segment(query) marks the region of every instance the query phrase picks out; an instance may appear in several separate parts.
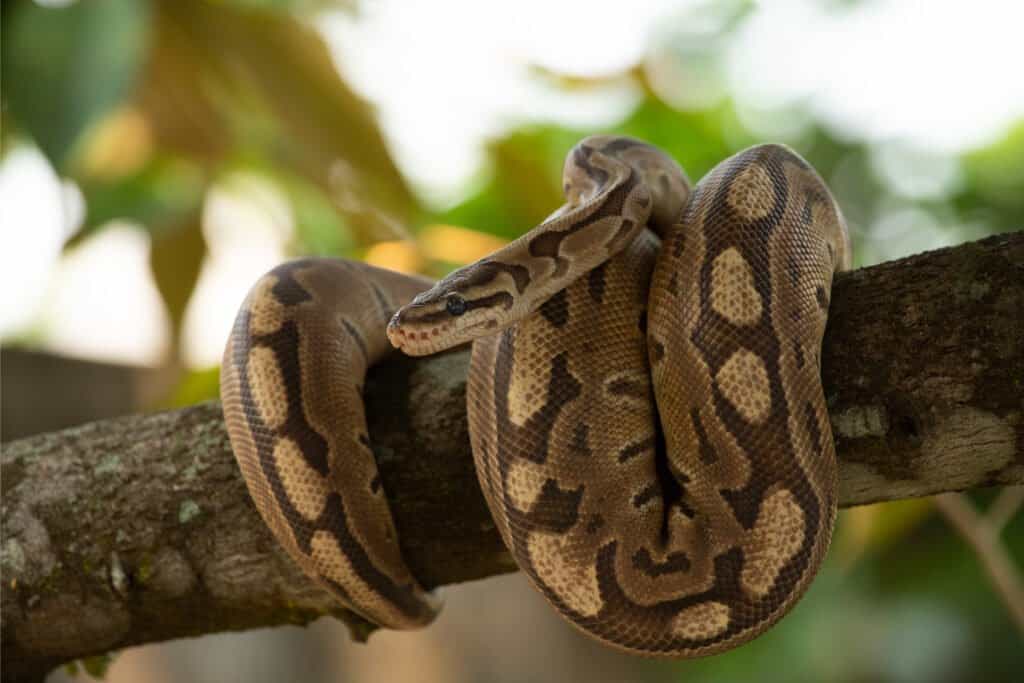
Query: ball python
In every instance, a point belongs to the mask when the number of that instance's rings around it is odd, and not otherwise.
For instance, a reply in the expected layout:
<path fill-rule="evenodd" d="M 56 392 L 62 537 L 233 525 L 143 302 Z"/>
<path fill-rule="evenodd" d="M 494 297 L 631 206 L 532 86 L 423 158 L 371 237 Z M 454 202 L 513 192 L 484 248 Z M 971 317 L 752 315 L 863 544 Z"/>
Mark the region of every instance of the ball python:
<path fill-rule="evenodd" d="M 419 356 L 473 341 L 466 398 L 471 444 L 480 484 L 498 529 L 518 565 L 560 614 L 589 635 L 613 647 L 647 656 L 692 657 L 723 652 L 764 632 L 794 605 L 815 575 L 829 544 L 836 513 L 837 465 L 820 375 L 820 357 L 833 273 L 850 266 L 851 250 L 843 217 L 824 182 L 804 160 L 783 145 L 757 145 L 722 162 L 693 188 L 679 165 L 653 146 L 625 137 L 591 136 L 569 153 L 563 173 L 566 202 L 541 225 L 476 263 L 458 269 L 436 284 L 354 262 L 310 258 L 280 265 L 257 282 L 238 313 L 223 359 L 222 398 L 230 440 L 256 508 L 295 561 L 353 611 L 385 628 L 419 628 L 435 617 L 440 603 L 406 568 L 370 447 L 361 395 L 366 369 L 394 348 Z"/>

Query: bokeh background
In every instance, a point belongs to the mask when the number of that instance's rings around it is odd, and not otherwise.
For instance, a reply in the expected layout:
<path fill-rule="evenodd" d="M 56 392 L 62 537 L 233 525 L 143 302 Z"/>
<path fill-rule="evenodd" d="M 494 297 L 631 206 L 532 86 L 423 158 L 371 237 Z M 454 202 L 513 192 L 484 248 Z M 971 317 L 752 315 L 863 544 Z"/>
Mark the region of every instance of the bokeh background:
<path fill-rule="evenodd" d="M 677 0 L 520 2 L 361 0 L 5 0 L 2 6 L 2 155 L 0 159 L 0 337 L 3 343 L 3 440 L 131 411 L 186 405 L 217 396 L 217 362 L 235 311 L 252 281 L 290 255 L 332 255 L 437 276 L 487 253 L 536 224 L 560 204 L 561 161 L 574 142 L 592 132 L 616 132 L 640 137 L 669 151 L 696 180 L 732 152 L 763 140 L 788 143 L 809 159 L 829 182 L 851 225 L 858 267 L 1024 227 L 1024 85 L 1020 47 L 1024 8 L 1003 1 L 791 0 L 772 2 Z M 695 681 L 1017 681 L 1024 666 L 1024 639 L 1006 598 L 994 590 L 976 554 L 930 500 L 845 510 L 827 565 L 805 599 L 776 629 L 740 650 L 698 662 L 650 662 L 604 650 L 565 626 L 518 574 L 446 589 L 448 607 L 434 627 L 413 634 L 377 633 L 367 646 L 351 645 L 338 623 L 215 636 L 125 651 L 109 662 L 106 681 Z M 961 500 L 1005 519 L 1001 549 L 1018 569 L 1024 562 L 1024 515 L 1018 514 L 1021 493 L 979 492 Z M 49 681 L 87 680 L 100 663 L 90 661 L 53 674 Z"/>

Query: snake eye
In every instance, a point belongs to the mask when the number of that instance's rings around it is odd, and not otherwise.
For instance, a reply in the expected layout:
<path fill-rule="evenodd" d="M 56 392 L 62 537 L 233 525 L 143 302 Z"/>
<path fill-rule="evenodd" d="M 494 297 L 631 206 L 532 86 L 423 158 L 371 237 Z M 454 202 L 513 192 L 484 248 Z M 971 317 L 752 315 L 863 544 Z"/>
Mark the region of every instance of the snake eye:
<path fill-rule="evenodd" d="M 467 305 L 465 301 L 462 297 L 453 294 L 448 297 L 446 301 L 446 309 L 449 314 L 453 316 L 460 316 L 465 313 L 467 309 Z"/>

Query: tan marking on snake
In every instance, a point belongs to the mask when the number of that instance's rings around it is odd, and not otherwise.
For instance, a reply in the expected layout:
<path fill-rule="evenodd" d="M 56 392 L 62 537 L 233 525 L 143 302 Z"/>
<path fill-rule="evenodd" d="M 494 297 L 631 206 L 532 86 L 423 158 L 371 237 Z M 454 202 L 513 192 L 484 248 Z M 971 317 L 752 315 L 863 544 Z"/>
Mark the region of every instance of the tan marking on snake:
<path fill-rule="evenodd" d="M 279 427 L 285 422 L 288 412 L 288 405 L 284 388 L 284 382 L 279 365 L 273 351 L 266 347 L 254 347 L 249 352 L 247 370 L 253 386 L 256 402 L 261 415 L 268 426 L 274 429 Z"/>
<path fill-rule="evenodd" d="M 524 512 L 529 510 L 536 500 L 547 477 L 534 462 L 519 460 L 510 465 L 504 483 L 505 489 L 510 501 L 518 509 Z"/>
<path fill-rule="evenodd" d="M 750 266 L 736 248 L 730 248 L 718 255 L 712 263 L 711 304 L 715 311 L 737 325 L 751 325 L 758 321 L 762 313 L 762 301 L 754 285 L 753 275 Z"/>
<path fill-rule="evenodd" d="M 728 606 L 720 602 L 708 602 L 684 609 L 673 619 L 672 632 L 680 637 L 690 640 L 700 640 L 712 638 L 723 632 L 728 626 L 730 618 L 730 610 Z"/>
<path fill-rule="evenodd" d="M 270 334 L 278 330 L 285 317 L 285 306 L 270 292 L 276 283 L 276 278 L 266 277 L 259 281 L 254 289 L 253 302 L 250 308 L 250 324 L 253 334 L 263 335 Z"/>
<path fill-rule="evenodd" d="M 360 578 L 334 538 L 328 532 L 318 530 L 311 540 L 312 556 L 316 562 L 330 571 L 331 576 L 338 577 L 337 581 L 344 587 L 353 600 L 359 603 L 363 603 L 375 600 L 374 589 Z M 390 606 L 385 606 L 384 611 L 389 619 L 401 619 L 401 613 Z"/>
<path fill-rule="evenodd" d="M 576 562 L 569 539 L 557 536 L 539 533 L 530 534 L 527 544 L 529 557 L 538 576 L 556 595 L 584 616 L 595 616 L 603 605 L 598 584 L 596 567 L 590 562 L 580 564 Z"/>
<path fill-rule="evenodd" d="M 355 591 L 369 592 L 363 581 L 355 574 L 350 563 L 340 548 L 335 538 L 326 531 L 317 531 L 313 536 L 311 542 L 311 556 L 324 565 L 333 567 L 332 576 L 336 576 L 350 592 Z"/>
<path fill-rule="evenodd" d="M 759 356 L 745 349 L 740 349 L 728 359 L 715 376 L 715 381 L 725 397 L 748 422 L 759 423 L 765 419 L 771 406 L 771 397 L 768 376 L 763 362 Z"/>
<path fill-rule="evenodd" d="M 744 568 L 740 578 L 742 587 L 753 596 L 760 597 L 766 594 L 776 582 L 780 571 L 799 549 L 804 540 L 804 513 L 790 490 L 780 490 L 769 496 L 764 502 L 756 524 L 749 534 Z"/>
<path fill-rule="evenodd" d="M 277 442 L 273 452 L 282 481 L 289 497 L 294 503 L 299 512 L 308 519 L 316 519 L 323 511 L 325 500 L 314 493 L 326 489 L 326 479 L 309 466 L 293 440 L 285 438 Z"/>
<path fill-rule="evenodd" d="M 542 408 L 545 402 L 550 370 L 549 365 L 543 357 L 537 356 L 527 361 L 513 365 L 511 377 L 509 415 L 512 424 L 521 427 Z M 537 326 L 519 331 L 516 344 L 529 348 L 544 344 L 547 332 L 546 327 Z"/>
<path fill-rule="evenodd" d="M 754 164 L 745 167 L 729 186 L 727 197 L 729 205 L 743 218 L 751 221 L 765 217 L 772 209 L 771 201 L 773 184 L 767 172 L 759 165 Z"/>

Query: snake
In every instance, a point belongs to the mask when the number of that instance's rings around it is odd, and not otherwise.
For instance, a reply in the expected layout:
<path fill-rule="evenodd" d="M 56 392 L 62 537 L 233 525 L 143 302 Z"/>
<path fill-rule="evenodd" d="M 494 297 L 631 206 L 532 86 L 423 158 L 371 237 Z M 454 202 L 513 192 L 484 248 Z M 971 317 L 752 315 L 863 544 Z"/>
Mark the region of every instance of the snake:
<path fill-rule="evenodd" d="M 676 161 L 653 145 L 623 136 L 595 135 L 580 141 L 567 156 L 563 172 L 565 203 L 539 225 L 493 253 L 434 282 L 353 261 L 311 257 L 283 263 L 257 281 L 239 310 L 225 350 L 220 394 L 231 445 L 255 506 L 289 556 L 351 611 L 384 628 L 407 629 L 426 626 L 441 608 L 439 595 L 422 587 L 404 562 L 367 431 L 362 395 L 365 371 L 397 348 L 408 355 L 425 355 L 472 342 L 466 400 L 471 447 L 480 486 L 501 536 L 517 564 L 557 612 L 588 635 L 613 648 L 644 656 L 682 658 L 717 654 L 752 640 L 782 618 L 804 594 L 827 553 L 837 511 L 837 461 L 819 369 L 834 273 L 851 267 L 851 247 L 844 217 L 823 179 L 801 156 L 782 144 L 760 144 L 721 161 L 694 187 Z"/>

